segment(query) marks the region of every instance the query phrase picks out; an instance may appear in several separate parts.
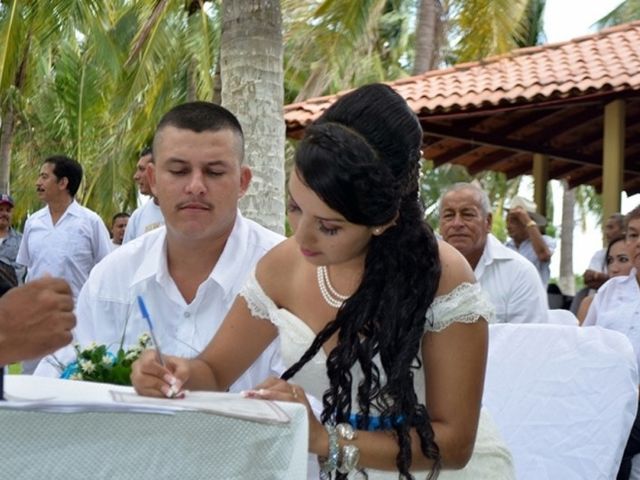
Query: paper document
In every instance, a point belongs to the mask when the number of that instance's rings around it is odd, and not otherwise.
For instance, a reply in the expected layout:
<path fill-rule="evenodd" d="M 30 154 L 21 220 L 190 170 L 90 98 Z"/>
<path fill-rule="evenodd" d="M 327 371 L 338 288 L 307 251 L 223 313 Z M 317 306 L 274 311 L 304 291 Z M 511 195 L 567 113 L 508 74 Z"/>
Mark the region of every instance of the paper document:
<path fill-rule="evenodd" d="M 211 413 L 241 419 L 265 423 L 288 423 L 291 419 L 275 402 L 264 400 L 246 398 L 239 394 L 212 392 L 186 392 L 184 398 L 170 399 L 140 396 L 133 392 L 111 391 L 113 400 L 132 407 L 137 406 L 177 408 L 185 410 Z"/>
<path fill-rule="evenodd" d="M 5 402 L 0 402 L 0 409 L 18 410 L 38 412 L 59 413 L 111 412 L 167 414 L 171 415 L 184 410 L 178 407 L 146 405 L 133 405 L 121 403 L 109 402 L 98 402 L 76 401 L 49 399 L 43 399 L 33 400 L 9 396 Z"/>

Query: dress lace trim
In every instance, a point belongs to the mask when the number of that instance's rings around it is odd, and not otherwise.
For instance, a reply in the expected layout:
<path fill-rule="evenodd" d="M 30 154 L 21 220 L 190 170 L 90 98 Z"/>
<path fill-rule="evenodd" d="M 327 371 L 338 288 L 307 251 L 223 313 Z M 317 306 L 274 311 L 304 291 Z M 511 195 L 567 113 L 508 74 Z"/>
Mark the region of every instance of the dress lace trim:
<path fill-rule="evenodd" d="M 255 277 L 255 269 L 251 271 L 251 272 L 245 284 L 239 293 L 242 298 L 244 298 L 253 317 L 262 318 L 268 321 L 270 318 L 270 312 L 278 308 L 273 301 L 266 295 Z"/>
<path fill-rule="evenodd" d="M 445 295 L 437 296 L 427 312 L 427 321 L 425 325 L 425 331 L 439 332 L 455 322 L 466 323 L 473 323 L 482 318 L 489 322 L 493 321 L 495 314 L 495 309 L 483 293 L 478 283 L 462 283 Z"/>
<path fill-rule="evenodd" d="M 489 322 L 493 320 L 495 313 L 495 309 L 485 296 L 478 284 L 462 283 L 445 295 L 437 296 L 428 310 L 426 316 L 425 331 L 439 332 L 455 322 L 466 323 L 473 323 L 482 318 Z M 256 278 L 254 269 L 249 276 L 239 295 L 244 298 L 251 313 L 255 317 L 271 321 L 271 314 L 279 309 L 264 292 Z"/>

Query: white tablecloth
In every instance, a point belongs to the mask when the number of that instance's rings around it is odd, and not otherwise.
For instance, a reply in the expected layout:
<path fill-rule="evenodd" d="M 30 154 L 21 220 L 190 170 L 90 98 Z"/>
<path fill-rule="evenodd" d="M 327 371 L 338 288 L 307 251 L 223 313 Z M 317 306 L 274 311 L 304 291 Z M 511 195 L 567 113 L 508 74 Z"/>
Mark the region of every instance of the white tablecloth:
<path fill-rule="evenodd" d="M 2 463 L 0 467 L 0 478 L 21 479 L 200 479 L 282 479 L 299 480 L 307 477 L 308 424 L 305 408 L 300 404 L 278 403 L 292 421 L 282 424 L 267 424 L 199 412 L 182 412 L 171 414 L 108 412 L 53 413 L 0 409 Z M 126 387 L 26 376 L 5 376 L 5 392 L 10 395 L 32 398 L 54 397 L 63 401 L 110 402 L 109 389 L 130 390 Z"/>

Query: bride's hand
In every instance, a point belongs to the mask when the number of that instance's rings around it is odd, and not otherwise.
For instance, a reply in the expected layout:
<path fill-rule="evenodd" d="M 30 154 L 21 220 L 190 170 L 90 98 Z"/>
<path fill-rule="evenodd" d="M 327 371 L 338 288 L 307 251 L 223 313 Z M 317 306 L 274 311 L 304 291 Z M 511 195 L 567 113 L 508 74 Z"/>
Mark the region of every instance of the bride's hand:
<path fill-rule="evenodd" d="M 304 405 L 307 409 L 309 425 L 309 451 L 319 455 L 326 456 L 328 449 L 328 437 L 325 429 L 323 425 L 318 419 L 315 414 L 304 390 L 301 386 L 290 383 L 278 378 L 270 377 L 252 390 L 242 392 L 246 397 L 297 403 Z M 324 450 L 322 445 L 325 445 Z"/>
<path fill-rule="evenodd" d="M 188 360 L 177 357 L 163 355 L 165 366 L 160 364 L 155 350 L 151 349 L 144 352 L 139 359 L 133 363 L 131 377 L 132 384 L 138 394 L 146 396 L 173 398 L 181 396 L 183 386 L 189 378 L 189 365 Z"/>

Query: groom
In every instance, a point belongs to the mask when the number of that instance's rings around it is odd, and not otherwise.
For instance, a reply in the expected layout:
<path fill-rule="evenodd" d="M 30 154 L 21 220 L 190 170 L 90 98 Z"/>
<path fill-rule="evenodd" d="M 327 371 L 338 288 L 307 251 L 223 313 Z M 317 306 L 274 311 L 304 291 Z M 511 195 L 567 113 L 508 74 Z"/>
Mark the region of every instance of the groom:
<path fill-rule="evenodd" d="M 222 107 L 206 102 L 192 102 L 175 107 L 160 120 L 153 142 L 153 163 L 150 167 L 150 185 L 165 219 L 165 225 L 121 246 L 94 268 L 78 299 L 77 308 L 78 325 L 75 331 L 76 341 L 83 345 L 94 341 L 116 349 L 124 337 L 124 345 L 135 344 L 140 334 L 149 330 L 136 304 L 136 295 L 142 296 L 153 320 L 155 333 L 163 353 L 192 358 L 203 350 L 218 329 L 241 287 L 259 259 L 284 238 L 241 216 L 237 203 L 250 185 L 251 171 L 243 162 L 244 145 L 242 128 L 234 115 Z M 277 374 L 279 361 L 276 344 L 272 344 L 241 379 L 232 386 L 233 391 L 252 388 L 270 375 Z"/>

